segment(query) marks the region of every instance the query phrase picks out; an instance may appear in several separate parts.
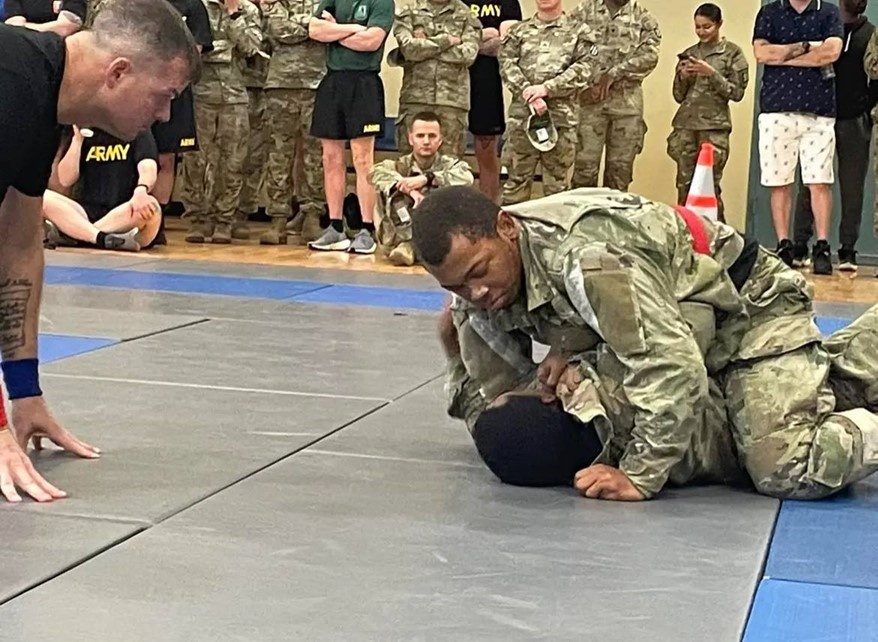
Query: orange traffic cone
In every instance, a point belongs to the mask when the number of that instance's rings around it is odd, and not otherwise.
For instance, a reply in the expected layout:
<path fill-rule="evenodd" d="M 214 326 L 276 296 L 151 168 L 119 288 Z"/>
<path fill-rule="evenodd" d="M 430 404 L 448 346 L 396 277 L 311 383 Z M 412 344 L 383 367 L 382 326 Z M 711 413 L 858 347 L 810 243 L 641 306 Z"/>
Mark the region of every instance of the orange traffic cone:
<path fill-rule="evenodd" d="M 715 189 L 713 168 L 714 162 L 714 146 L 710 143 L 704 143 L 701 148 L 690 189 L 685 205 L 691 211 L 715 221 L 718 220 L 718 201 Z"/>

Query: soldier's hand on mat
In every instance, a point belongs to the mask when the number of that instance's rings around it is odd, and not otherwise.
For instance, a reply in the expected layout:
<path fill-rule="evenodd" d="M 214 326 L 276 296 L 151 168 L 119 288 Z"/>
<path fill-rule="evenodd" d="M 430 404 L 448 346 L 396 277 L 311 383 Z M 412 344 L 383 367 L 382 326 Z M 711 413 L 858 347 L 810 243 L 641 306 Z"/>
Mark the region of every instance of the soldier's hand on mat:
<path fill-rule="evenodd" d="M 697 75 L 706 76 L 712 75 L 716 72 L 714 68 L 704 60 L 690 59 L 689 66 L 690 73 Z"/>
<path fill-rule="evenodd" d="M 548 110 L 548 106 L 544 99 L 538 98 L 529 103 L 533 108 L 537 115 L 542 115 Z"/>
<path fill-rule="evenodd" d="M 95 459 L 100 457 L 100 450 L 79 440 L 56 421 L 49 411 L 43 397 L 37 396 L 18 399 L 12 401 L 12 414 L 11 418 L 17 440 L 22 450 L 27 448 L 28 441 L 32 441 L 34 448 L 38 450 L 42 450 L 42 439 L 46 438 L 62 449 L 83 458 Z"/>
<path fill-rule="evenodd" d="M 66 493 L 47 482 L 34 468 L 31 461 L 16 440 L 15 436 L 6 426 L 0 429 L 0 493 L 10 502 L 16 503 L 22 501 L 17 489 L 18 488 L 38 502 L 46 502 L 65 497 Z"/>
<path fill-rule="evenodd" d="M 454 325 L 452 313 L 450 307 L 450 301 L 449 299 L 440 315 L 438 323 L 438 331 L 441 344 L 447 356 L 452 357 L 459 355 L 460 350 L 457 331 Z"/>
<path fill-rule="evenodd" d="M 645 499 L 644 495 L 636 488 L 622 471 L 614 467 L 601 464 L 595 464 L 578 472 L 575 477 L 574 486 L 582 495 L 589 498 L 619 501 L 641 501 Z"/>
<path fill-rule="evenodd" d="M 500 33 L 498 29 L 492 28 L 482 28 L 482 40 L 484 41 L 489 40 L 500 37 Z"/>
<path fill-rule="evenodd" d="M 542 84 L 525 87 L 522 93 L 522 97 L 524 101 L 529 103 L 537 99 L 545 99 L 548 95 L 548 89 Z"/>

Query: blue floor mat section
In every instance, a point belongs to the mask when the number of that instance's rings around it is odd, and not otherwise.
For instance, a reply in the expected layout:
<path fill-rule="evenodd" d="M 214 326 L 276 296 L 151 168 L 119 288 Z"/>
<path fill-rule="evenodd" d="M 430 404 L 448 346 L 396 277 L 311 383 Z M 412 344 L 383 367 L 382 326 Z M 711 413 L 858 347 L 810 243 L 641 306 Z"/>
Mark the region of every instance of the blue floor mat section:
<path fill-rule="evenodd" d="M 849 319 L 834 317 L 817 317 L 817 324 L 821 332 L 827 336 L 845 327 L 850 324 L 851 320 Z"/>
<path fill-rule="evenodd" d="M 40 334 L 38 340 L 40 363 L 44 364 L 100 349 L 116 344 L 118 340 L 103 338 L 51 334 Z"/>
<path fill-rule="evenodd" d="M 326 288 L 295 296 L 293 300 L 297 302 L 322 303 L 390 308 L 395 309 L 434 310 L 439 311 L 448 295 L 439 291 L 427 291 L 369 286 L 334 285 Z"/>
<path fill-rule="evenodd" d="M 873 642 L 878 638 L 878 591 L 840 586 L 789 582 L 771 579 L 765 580 L 760 584 L 743 641 L 750 642 Z M 874 555 L 873 551 L 862 550 L 863 555 Z"/>
<path fill-rule="evenodd" d="M 45 283 L 50 284 L 84 285 L 88 286 L 121 289 L 252 298 L 282 300 L 326 287 L 327 285 L 313 282 L 219 276 L 213 275 L 183 274 L 95 268 L 72 268 L 57 266 L 47 266 Z"/>

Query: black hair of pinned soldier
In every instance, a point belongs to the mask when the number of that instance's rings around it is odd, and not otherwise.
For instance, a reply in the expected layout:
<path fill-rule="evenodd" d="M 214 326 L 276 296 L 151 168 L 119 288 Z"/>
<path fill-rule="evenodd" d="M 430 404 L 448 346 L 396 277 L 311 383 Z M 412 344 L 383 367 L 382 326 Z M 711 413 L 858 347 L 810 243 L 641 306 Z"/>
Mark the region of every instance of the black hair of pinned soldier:
<path fill-rule="evenodd" d="M 723 20 L 723 17 L 721 8 L 715 4 L 711 3 L 706 3 L 699 6 L 696 10 L 695 17 L 702 17 L 706 18 L 715 24 L 722 24 Z"/>
<path fill-rule="evenodd" d="M 412 242 L 417 255 L 426 265 L 437 266 L 442 264 L 450 251 L 453 237 L 461 234 L 473 242 L 486 238 L 497 238 L 497 218 L 500 208 L 489 198 L 471 186 L 448 186 L 430 192 L 412 212 Z"/>
<path fill-rule="evenodd" d="M 178 59 L 186 61 L 191 82 L 197 82 L 201 74 L 201 59 L 194 38 L 177 10 L 167 0 L 111 0 L 101 7 L 90 30 L 93 34 L 98 47 L 113 54 L 135 58 L 139 62 L 167 62 Z"/>

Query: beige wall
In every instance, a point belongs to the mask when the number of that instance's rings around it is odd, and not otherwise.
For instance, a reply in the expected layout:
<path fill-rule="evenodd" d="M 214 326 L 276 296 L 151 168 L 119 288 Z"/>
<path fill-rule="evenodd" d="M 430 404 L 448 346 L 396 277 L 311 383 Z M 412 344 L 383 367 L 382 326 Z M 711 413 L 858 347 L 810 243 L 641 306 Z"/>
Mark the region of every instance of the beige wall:
<path fill-rule="evenodd" d="M 675 166 L 666 153 L 666 141 L 677 105 L 673 100 L 671 90 L 676 54 L 695 42 L 692 17 L 700 0 L 638 0 L 658 19 L 663 36 L 659 66 L 644 84 L 646 108 L 645 118 L 649 129 L 646 139 L 644 152 L 639 156 L 635 168 L 635 180 L 631 190 L 657 200 L 672 203 L 675 199 Z M 754 19 L 760 5 L 759 0 L 717 0 L 723 9 L 725 23 L 723 32 L 726 38 L 742 47 L 751 61 L 751 85 L 742 103 L 733 105 L 733 121 L 732 148 L 730 160 L 726 168 L 723 184 L 728 219 L 739 229 L 743 229 L 746 209 L 756 70 L 750 45 Z M 382 74 L 386 89 L 388 114 L 397 114 L 401 69 L 385 67 Z M 521 0 L 525 16 L 531 15 L 534 10 L 534 1 Z M 578 0 L 564 0 L 565 7 L 575 7 Z M 387 45 L 387 52 L 395 46 L 392 36 Z"/>

